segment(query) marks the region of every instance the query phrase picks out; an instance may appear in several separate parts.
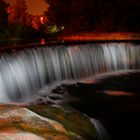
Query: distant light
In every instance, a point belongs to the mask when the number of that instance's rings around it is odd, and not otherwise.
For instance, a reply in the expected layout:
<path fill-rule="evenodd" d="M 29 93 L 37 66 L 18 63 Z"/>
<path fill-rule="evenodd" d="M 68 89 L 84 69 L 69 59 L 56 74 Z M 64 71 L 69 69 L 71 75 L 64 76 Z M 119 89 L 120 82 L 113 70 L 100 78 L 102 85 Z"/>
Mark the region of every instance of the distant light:
<path fill-rule="evenodd" d="M 60 27 L 62 31 L 63 30 L 64 30 L 65 27 L 63 25 Z"/>
<path fill-rule="evenodd" d="M 43 25 L 44 23 L 44 17 L 42 15 L 40 18 L 40 21 Z"/>
<path fill-rule="evenodd" d="M 43 45 L 44 44 L 46 44 L 45 39 L 42 38 L 40 43 Z"/>

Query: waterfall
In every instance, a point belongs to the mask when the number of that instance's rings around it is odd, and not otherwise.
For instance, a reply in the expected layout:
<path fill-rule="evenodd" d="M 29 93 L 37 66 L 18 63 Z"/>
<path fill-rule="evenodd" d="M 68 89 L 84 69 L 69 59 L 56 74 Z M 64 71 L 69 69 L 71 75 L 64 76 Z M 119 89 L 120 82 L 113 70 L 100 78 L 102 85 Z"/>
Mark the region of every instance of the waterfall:
<path fill-rule="evenodd" d="M 99 140 L 110 140 L 110 139 L 109 135 L 101 122 L 95 119 L 91 118 L 90 119 L 92 123 L 95 127 L 97 132 L 97 136 Z"/>
<path fill-rule="evenodd" d="M 35 95 L 38 90 L 44 87 L 44 86 L 53 82 L 59 82 L 63 80 L 78 79 L 84 78 L 100 73 L 115 71 L 119 70 L 138 69 L 140 68 L 140 47 L 137 45 L 129 43 L 99 43 L 95 44 L 89 43 L 90 44 L 76 45 L 69 45 L 65 46 L 65 45 L 43 47 L 29 48 L 24 49 L 16 52 L 15 54 L 11 53 L 3 53 L 0 57 L 0 102 L 8 102 L 12 101 L 17 102 L 22 102 L 27 101 L 34 95 Z"/>

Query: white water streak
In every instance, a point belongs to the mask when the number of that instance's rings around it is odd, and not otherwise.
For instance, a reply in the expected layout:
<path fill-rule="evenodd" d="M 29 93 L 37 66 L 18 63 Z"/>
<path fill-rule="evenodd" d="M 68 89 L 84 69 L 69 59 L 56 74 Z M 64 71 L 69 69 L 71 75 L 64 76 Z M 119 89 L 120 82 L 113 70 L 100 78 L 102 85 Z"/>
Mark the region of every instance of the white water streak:
<path fill-rule="evenodd" d="M 110 43 L 106 44 L 90 44 L 70 46 L 60 46 L 41 48 L 31 49 L 27 49 L 17 52 L 17 54 L 7 54 L 9 53 L 3 54 L 0 58 L 0 102 L 30 102 L 35 95 L 39 89 L 43 88 L 44 86 L 53 82 L 59 82 L 63 80 L 70 80 L 75 79 L 75 80 L 92 76 L 96 74 L 121 70 L 138 69 L 140 68 L 140 47 L 136 45 L 132 44 L 114 43 Z"/>

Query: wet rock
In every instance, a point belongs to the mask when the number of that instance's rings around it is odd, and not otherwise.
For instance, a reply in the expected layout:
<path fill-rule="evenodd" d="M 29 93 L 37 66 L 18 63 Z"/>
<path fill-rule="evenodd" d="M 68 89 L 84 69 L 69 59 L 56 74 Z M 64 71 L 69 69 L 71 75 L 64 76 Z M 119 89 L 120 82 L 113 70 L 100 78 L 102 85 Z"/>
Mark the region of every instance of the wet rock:
<path fill-rule="evenodd" d="M 57 121 L 61 123 L 67 131 L 71 134 L 73 133 L 76 134 L 82 137 L 79 139 L 91 140 L 97 140 L 97 135 L 95 128 L 88 117 L 80 113 L 79 111 L 75 110 L 69 106 L 63 106 L 63 108 L 54 107 L 46 105 L 35 105 L 33 106 L 29 106 L 30 109 L 40 115 L 45 117 L 50 118 Z"/>
<path fill-rule="evenodd" d="M 34 134 L 26 132 L 13 132 L 15 133 L 11 132 L 0 132 L 0 139 L 3 140 L 45 140 L 45 138 L 43 138 Z"/>
<path fill-rule="evenodd" d="M 90 119 L 79 112 L 70 108 L 71 107 L 65 107 L 62 109 L 56 107 L 52 107 L 48 105 L 42 104 L 44 105 L 21 106 L 5 105 L 1 105 L 0 108 L 0 136 L 1 140 L 17 140 L 15 139 L 22 140 L 28 140 L 26 139 L 35 140 L 96 140 L 96 132 L 94 127 L 90 121 Z"/>
<path fill-rule="evenodd" d="M 51 119 L 46 118 L 48 117 L 43 117 L 34 112 L 30 110 L 25 107 L 14 106 L 10 107 L 6 106 L 5 107 L 1 107 L 0 124 L 0 137 L 5 140 L 13 140 L 17 139 L 22 140 L 26 139 L 35 140 L 46 140 L 44 139 L 51 140 L 60 140 L 58 139 L 65 140 L 69 140 L 74 137 L 78 137 L 78 135 L 72 135 L 65 129 L 63 125 L 56 121 Z"/>

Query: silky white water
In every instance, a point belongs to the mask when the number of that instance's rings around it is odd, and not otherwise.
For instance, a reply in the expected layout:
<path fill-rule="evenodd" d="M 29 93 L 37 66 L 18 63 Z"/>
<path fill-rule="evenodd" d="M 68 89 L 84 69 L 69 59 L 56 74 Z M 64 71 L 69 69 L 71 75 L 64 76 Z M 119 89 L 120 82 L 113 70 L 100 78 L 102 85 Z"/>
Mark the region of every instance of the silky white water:
<path fill-rule="evenodd" d="M 96 44 L 71 45 L 68 46 L 62 45 L 51 47 L 34 48 L 26 49 L 18 51 L 14 54 L 10 53 L 5 53 L 0 56 L 0 102 L 7 102 L 5 103 L 15 102 L 19 103 L 20 102 L 24 103 L 25 102 L 30 102 L 40 89 L 54 82 L 59 82 L 63 80 L 76 80 L 92 76 L 100 73 L 116 71 L 123 70 L 131 70 L 129 69 L 135 70 L 140 68 L 140 46 L 135 44 L 127 43 L 105 43 L 101 44 Z"/>

